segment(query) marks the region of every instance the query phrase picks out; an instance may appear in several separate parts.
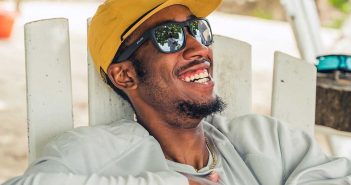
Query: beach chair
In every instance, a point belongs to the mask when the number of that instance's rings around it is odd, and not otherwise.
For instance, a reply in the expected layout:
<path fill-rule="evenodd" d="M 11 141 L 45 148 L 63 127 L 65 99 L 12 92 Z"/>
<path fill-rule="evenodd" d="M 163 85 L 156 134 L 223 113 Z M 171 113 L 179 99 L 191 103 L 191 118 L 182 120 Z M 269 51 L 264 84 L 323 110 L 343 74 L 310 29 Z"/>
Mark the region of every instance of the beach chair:
<path fill-rule="evenodd" d="M 27 101 L 29 149 L 29 162 L 33 161 L 39 156 L 44 145 L 55 136 L 73 128 L 72 95 L 70 61 L 70 44 L 68 26 L 68 20 L 63 18 L 33 21 L 25 25 L 25 36 L 27 88 Z M 316 74 L 314 66 L 301 60 L 276 51 L 275 55 L 272 104 L 272 115 L 294 127 L 300 128 L 313 135 L 315 102 Z M 216 91 L 229 106 L 222 114 L 229 118 L 233 118 L 242 115 L 252 113 L 251 90 L 251 46 L 245 42 L 221 36 L 215 36 L 214 51 L 215 64 L 214 69 L 214 77 L 216 81 Z M 134 112 L 127 102 L 123 100 L 102 81 L 96 71 L 90 57 L 88 55 L 89 111 L 89 126 L 109 123 L 124 118 L 133 119 Z"/>

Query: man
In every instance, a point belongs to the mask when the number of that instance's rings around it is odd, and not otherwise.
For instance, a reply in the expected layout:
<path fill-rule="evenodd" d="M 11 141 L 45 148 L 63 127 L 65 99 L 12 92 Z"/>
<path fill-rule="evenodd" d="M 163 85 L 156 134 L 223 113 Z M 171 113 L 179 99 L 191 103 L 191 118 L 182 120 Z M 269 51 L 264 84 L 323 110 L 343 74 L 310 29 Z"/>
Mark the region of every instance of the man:
<path fill-rule="evenodd" d="M 259 185 L 290 184 L 351 184 L 351 163 L 345 159 L 333 159 L 325 156 L 309 136 L 298 131 L 289 130 L 276 120 L 268 117 L 253 115 L 244 116 L 235 120 L 227 120 L 219 116 L 210 117 L 208 122 L 202 119 L 224 109 L 224 103 L 213 92 L 214 83 L 212 77 L 213 58 L 211 46 L 213 39 L 209 23 L 203 18 L 213 11 L 219 4 L 221 0 L 140 0 L 136 1 L 118 0 L 110 0 L 101 5 L 92 20 L 89 32 L 89 48 L 97 68 L 102 76 L 111 87 L 131 104 L 135 111 L 137 122 L 130 120 L 121 120 L 112 124 L 95 127 L 77 129 L 64 134 L 47 145 L 42 157 L 29 167 L 23 176 L 14 179 L 5 184 L 88 184 L 111 185 L 138 184 L 169 185 L 192 184 Z"/>

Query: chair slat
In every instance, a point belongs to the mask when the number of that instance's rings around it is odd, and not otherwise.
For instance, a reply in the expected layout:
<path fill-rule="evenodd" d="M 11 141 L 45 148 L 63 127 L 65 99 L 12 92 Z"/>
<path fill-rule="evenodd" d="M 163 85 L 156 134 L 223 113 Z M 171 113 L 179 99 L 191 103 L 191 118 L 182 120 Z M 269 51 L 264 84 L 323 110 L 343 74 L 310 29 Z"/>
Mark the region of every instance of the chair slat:
<path fill-rule="evenodd" d="M 55 136 L 73 127 L 72 96 L 70 57 L 69 37 L 68 24 L 68 20 L 63 18 L 57 18 L 32 22 L 25 25 L 25 47 L 27 91 L 27 105 L 29 148 L 29 161 L 31 162 L 39 156 L 44 145 Z"/>
<path fill-rule="evenodd" d="M 278 119 L 286 122 L 292 127 L 304 130 L 312 135 L 314 131 L 315 111 L 316 87 L 316 70 L 314 65 L 303 61 L 280 52 L 276 52 L 275 57 L 273 79 L 272 109 L 272 116 Z"/>
<path fill-rule="evenodd" d="M 227 104 L 227 108 L 223 113 L 226 117 L 230 119 L 243 115 L 247 114 L 252 113 L 252 105 L 251 101 L 252 95 L 251 88 L 251 46 L 247 43 L 234 39 L 222 36 L 215 36 L 214 51 L 214 75 L 216 91 L 222 98 Z"/>
<path fill-rule="evenodd" d="M 119 96 L 105 83 L 103 81 L 99 75 L 91 58 L 89 54 L 88 61 L 88 76 L 89 90 L 88 94 L 89 102 L 89 125 L 91 126 L 95 125 L 112 123 L 114 121 L 122 119 L 133 119 L 134 111 L 131 107 L 128 102 L 124 100 Z"/>

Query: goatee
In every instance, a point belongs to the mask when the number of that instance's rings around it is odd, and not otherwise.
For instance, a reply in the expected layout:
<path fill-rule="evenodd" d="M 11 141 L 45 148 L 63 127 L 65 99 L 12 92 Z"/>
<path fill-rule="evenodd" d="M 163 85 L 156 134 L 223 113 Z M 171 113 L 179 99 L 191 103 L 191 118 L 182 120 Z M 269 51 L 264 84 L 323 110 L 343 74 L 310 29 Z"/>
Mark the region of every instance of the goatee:
<path fill-rule="evenodd" d="M 188 101 L 180 101 L 177 105 L 179 113 L 189 118 L 196 119 L 201 119 L 207 116 L 212 114 L 221 112 L 225 109 L 226 105 L 219 96 L 216 96 L 215 100 L 208 103 L 196 103 Z"/>

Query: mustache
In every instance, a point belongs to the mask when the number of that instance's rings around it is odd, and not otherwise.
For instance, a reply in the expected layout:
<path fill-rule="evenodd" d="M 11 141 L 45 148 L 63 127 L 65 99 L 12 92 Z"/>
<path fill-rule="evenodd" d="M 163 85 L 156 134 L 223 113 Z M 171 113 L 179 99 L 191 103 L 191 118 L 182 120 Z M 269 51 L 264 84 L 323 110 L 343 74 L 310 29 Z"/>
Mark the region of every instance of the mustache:
<path fill-rule="evenodd" d="M 212 61 L 210 59 L 204 58 L 200 58 L 202 59 L 194 60 L 185 65 L 180 67 L 175 70 L 175 74 L 177 74 L 177 75 L 182 71 L 187 69 L 193 66 L 206 62 L 208 62 L 212 64 Z"/>

